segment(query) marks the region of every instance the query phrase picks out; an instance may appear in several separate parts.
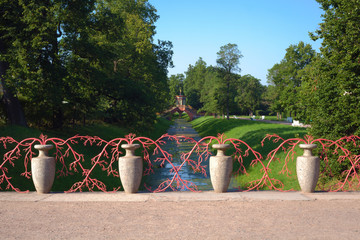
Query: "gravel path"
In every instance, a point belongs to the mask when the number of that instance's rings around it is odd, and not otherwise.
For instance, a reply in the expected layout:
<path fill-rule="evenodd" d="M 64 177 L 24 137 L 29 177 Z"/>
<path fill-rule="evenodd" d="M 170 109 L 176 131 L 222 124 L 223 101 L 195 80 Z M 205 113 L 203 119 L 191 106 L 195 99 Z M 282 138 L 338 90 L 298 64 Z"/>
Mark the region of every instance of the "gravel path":
<path fill-rule="evenodd" d="M 189 201 L 182 202 L 170 201 L 124 202 L 32 202 L 0 201 L 1 206 L 0 213 L 0 239 L 360 239 L 360 207 L 359 200 L 341 200 L 285 201 L 275 200 L 271 201 Z"/>

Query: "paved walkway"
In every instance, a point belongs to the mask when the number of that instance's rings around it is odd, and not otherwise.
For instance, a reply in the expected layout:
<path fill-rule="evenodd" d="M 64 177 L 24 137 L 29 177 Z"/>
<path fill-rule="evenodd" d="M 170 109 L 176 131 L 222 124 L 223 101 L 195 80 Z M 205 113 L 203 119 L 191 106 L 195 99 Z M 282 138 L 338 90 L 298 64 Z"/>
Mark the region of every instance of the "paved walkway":
<path fill-rule="evenodd" d="M 269 191 L 254 191 L 252 192 L 231 192 L 220 194 L 209 192 L 194 193 L 190 192 L 142 193 L 133 194 L 93 192 L 95 193 L 62 193 L 40 194 L 32 192 L 23 194 L 12 192 L 0 192 L 0 239 L 147 239 L 327 239 L 360 239 L 360 192 L 336 193 L 323 193 L 303 194 L 299 192 L 289 192 L 285 193 Z"/>
<path fill-rule="evenodd" d="M 52 193 L 48 194 L 38 194 L 35 192 L 24 193 L 8 192 L 0 192 L 0 202 L 74 202 L 142 202 L 155 201 L 164 202 L 162 201 L 174 202 L 191 201 L 189 202 L 202 201 L 210 202 L 213 201 L 234 201 L 238 202 L 251 201 L 296 201 L 335 200 L 358 200 L 360 206 L 360 192 L 319 192 L 308 194 L 297 192 L 260 191 L 238 192 L 216 193 L 212 191 L 205 191 L 201 192 L 174 192 L 152 193 L 146 193 L 126 194 L 123 192 L 108 193 L 100 192 Z"/>

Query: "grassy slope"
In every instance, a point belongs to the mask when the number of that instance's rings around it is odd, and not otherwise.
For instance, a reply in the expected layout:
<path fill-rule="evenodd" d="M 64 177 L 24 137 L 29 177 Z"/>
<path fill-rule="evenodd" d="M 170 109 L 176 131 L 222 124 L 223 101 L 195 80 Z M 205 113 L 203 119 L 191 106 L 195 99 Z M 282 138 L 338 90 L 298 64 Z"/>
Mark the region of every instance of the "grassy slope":
<path fill-rule="evenodd" d="M 283 138 L 302 137 L 307 133 L 306 129 L 294 127 L 287 125 L 264 123 L 266 122 L 232 119 L 228 120 L 224 119 L 216 119 L 212 117 L 201 117 L 191 122 L 194 128 L 198 131 L 201 136 L 217 136 L 218 133 L 224 133 L 227 138 L 235 138 L 243 140 L 255 150 L 261 153 L 264 158 L 266 158 L 267 154 L 278 145 L 266 140 L 264 147 L 261 146 L 261 140 L 268 134 L 277 134 Z M 289 168 L 292 173 L 291 178 L 283 174 L 279 174 L 283 166 L 283 162 L 285 157 L 285 153 L 281 153 L 276 156 L 280 158 L 280 163 L 276 162 L 270 165 L 272 172 L 271 176 L 281 181 L 285 184 L 285 189 L 299 189 L 299 188 L 296 178 L 295 165 L 295 161 L 291 161 L 289 164 Z M 247 183 L 254 180 L 262 178 L 261 168 L 262 169 L 261 165 L 259 164 L 254 167 L 248 166 L 253 158 L 245 158 L 245 166 L 249 174 L 250 175 L 240 175 L 237 179 L 241 187 Z M 300 149 L 297 153 L 302 154 Z"/>
<path fill-rule="evenodd" d="M 24 139 L 33 137 L 38 138 L 42 134 L 46 135 L 49 137 L 56 137 L 64 139 L 71 137 L 77 134 L 82 135 L 97 136 L 105 140 L 109 140 L 127 135 L 130 131 L 121 127 L 103 123 L 98 123 L 93 125 L 83 126 L 78 126 L 74 128 L 68 128 L 60 130 L 41 130 L 32 128 L 28 128 L 16 126 L 4 126 L 0 127 L 0 137 L 10 136 L 19 141 Z M 31 180 L 19 175 L 25 171 L 22 158 L 14 161 L 16 167 L 12 167 L 7 164 L 9 171 L 7 175 L 13 177 L 11 181 L 15 187 L 18 187 L 22 190 L 35 190 Z M 155 122 L 154 128 L 137 135 L 156 139 L 166 132 L 172 122 L 162 118 L 158 118 Z M 52 191 L 61 191 L 68 190 L 74 183 L 83 179 L 83 176 L 79 173 L 75 173 L 74 175 L 55 179 Z M 118 187 L 120 182 L 118 178 L 110 177 L 98 166 L 93 170 L 91 177 L 95 178 L 105 183 L 108 190 L 112 190 L 114 187 Z M 87 145 L 78 144 L 73 148 L 79 153 L 85 154 L 85 162 L 82 163 L 85 168 L 91 168 L 89 159 L 99 153 L 99 148 Z M 66 163 L 68 164 L 74 160 L 70 157 L 66 158 Z M 0 152 L 2 153 L 8 151 L 0 147 Z M 0 187 L 3 189 L 7 186 L 4 182 Z M 10 149 L 15 146 L 12 145 L 7 147 Z M 117 169 L 117 163 L 112 167 Z M 28 164 L 28 170 L 30 170 L 30 164 Z M 56 167 L 60 167 L 59 163 Z"/>

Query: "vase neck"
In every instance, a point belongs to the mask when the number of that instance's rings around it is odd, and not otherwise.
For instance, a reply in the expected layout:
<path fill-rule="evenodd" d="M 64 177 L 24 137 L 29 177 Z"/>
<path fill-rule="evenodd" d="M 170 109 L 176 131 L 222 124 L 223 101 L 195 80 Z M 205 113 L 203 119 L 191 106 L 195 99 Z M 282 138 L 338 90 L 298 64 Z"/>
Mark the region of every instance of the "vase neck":
<path fill-rule="evenodd" d="M 314 156 L 312 152 L 312 149 L 304 149 L 303 157 L 304 156 Z"/>
<path fill-rule="evenodd" d="M 126 153 L 125 156 L 135 156 L 134 150 L 135 151 L 134 149 L 125 149 Z"/>
<path fill-rule="evenodd" d="M 318 146 L 315 144 L 300 144 L 299 147 L 304 150 L 303 156 L 315 156 L 312 154 L 312 150 L 316 148 Z"/>
<path fill-rule="evenodd" d="M 136 156 L 135 154 L 135 150 L 141 146 L 138 144 L 124 144 L 120 146 L 124 149 L 125 149 L 126 153 L 125 151 L 125 156 Z"/>
<path fill-rule="evenodd" d="M 53 148 L 53 145 L 36 145 L 33 147 L 39 151 L 39 155 L 37 156 L 42 157 L 48 157 L 48 151 Z"/>
<path fill-rule="evenodd" d="M 39 150 L 39 154 L 38 157 L 48 157 L 48 150 L 47 149 L 45 150 Z"/>
<path fill-rule="evenodd" d="M 225 153 L 226 149 L 227 149 L 231 146 L 228 144 L 213 144 L 212 147 L 217 150 L 217 155 L 215 156 L 226 156 Z"/>
<path fill-rule="evenodd" d="M 225 149 L 217 149 L 217 155 L 215 156 L 226 156 L 225 153 Z"/>

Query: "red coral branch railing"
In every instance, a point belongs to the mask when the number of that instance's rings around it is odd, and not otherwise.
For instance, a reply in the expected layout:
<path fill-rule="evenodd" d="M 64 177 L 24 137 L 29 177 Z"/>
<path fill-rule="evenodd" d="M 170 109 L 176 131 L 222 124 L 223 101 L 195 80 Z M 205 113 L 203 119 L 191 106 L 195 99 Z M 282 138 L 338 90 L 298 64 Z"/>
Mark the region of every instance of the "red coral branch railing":
<path fill-rule="evenodd" d="M 360 156 L 352 153 L 349 149 L 345 147 L 346 143 L 352 143 L 353 147 L 358 148 L 360 145 L 357 143 L 360 139 L 358 136 L 349 136 L 341 138 L 335 141 L 321 138 L 315 139 L 311 136 L 307 135 L 303 138 L 298 138 L 284 139 L 275 134 L 272 135 L 268 134 L 262 141 L 262 147 L 264 144 L 265 140 L 271 140 L 275 143 L 281 142 L 278 146 L 267 155 L 268 162 L 266 168 L 268 168 L 272 161 L 276 160 L 276 154 L 281 150 L 286 153 L 286 155 L 281 173 L 290 173 L 287 165 L 290 160 L 293 160 L 296 153 L 295 149 L 300 143 L 317 144 L 319 148 L 318 151 L 319 156 L 325 166 L 323 168 L 320 174 L 320 178 L 327 176 L 330 177 L 335 177 L 329 163 L 331 155 L 337 157 L 336 161 L 340 164 L 347 160 L 351 167 L 345 170 L 341 173 L 342 177 L 338 182 L 327 187 L 318 183 L 318 188 L 325 191 L 344 191 L 352 188 L 356 189 L 360 187 L 360 177 L 359 179 L 360 164 L 359 160 Z M 268 174 L 264 173 L 263 177 L 259 181 L 263 184 L 270 179 Z M 268 188 L 282 191 L 282 188 L 278 188 L 274 185 L 271 184 Z"/>
<path fill-rule="evenodd" d="M 263 147 L 267 139 L 278 146 L 269 152 L 265 160 L 262 155 L 242 140 L 233 138 L 227 138 L 221 133 L 217 137 L 211 136 L 205 137 L 197 141 L 190 137 L 165 134 L 156 140 L 144 137 L 138 137 L 133 134 L 129 134 L 123 138 L 118 138 L 107 141 L 96 136 L 81 136 L 77 135 L 64 140 L 59 138 L 49 138 L 41 134 L 39 138 L 28 138 L 21 141 L 17 141 L 11 137 L 0 137 L 0 142 L 4 150 L 10 148 L 3 156 L 0 166 L 0 189 L 5 184 L 5 190 L 13 190 L 19 192 L 27 192 L 14 185 L 12 180 L 13 176 L 9 176 L 9 167 L 15 167 L 16 160 L 23 160 L 24 170 L 20 175 L 27 179 L 31 179 L 31 172 L 28 168 L 30 161 L 36 154 L 33 150 L 34 144 L 51 144 L 55 146 L 54 153 L 57 163 L 57 178 L 79 175 L 81 179 L 73 184 L 67 192 L 100 190 L 104 192 L 108 191 L 104 182 L 94 177 L 94 171 L 99 168 L 108 175 L 119 179 L 119 171 L 114 168 L 114 164 L 123 153 L 120 145 L 137 143 L 141 145 L 142 157 L 145 163 L 144 175 L 154 174 L 154 163 L 160 164 L 160 166 L 169 165 L 171 176 L 158 185 L 154 190 L 145 184 L 144 187 L 148 190 L 154 192 L 185 190 L 198 191 L 198 187 L 195 183 L 183 178 L 182 170 L 185 165 L 189 166 L 194 173 L 207 177 L 207 160 L 212 155 L 211 145 L 215 143 L 232 145 L 232 154 L 233 160 L 238 162 L 239 167 L 234 171 L 234 175 L 249 174 L 243 162 L 245 158 L 250 162 L 250 166 L 261 165 L 262 177 L 239 187 L 239 190 L 247 191 L 267 188 L 273 190 L 284 191 L 284 184 L 279 180 L 271 176 L 271 164 L 276 161 L 280 161 L 276 155 L 281 151 L 286 154 L 280 174 L 292 175 L 291 171 L 288 167 L 288 162 L 293 161 L 296 154 L 296 147 L 301 143 L 314 143 L 318 145 L 318 154 L 324 164 L 321 173 L 321 177 L 335 177 L 331 167 L 331 160 L 336 156 L 338 164 L 347 163 L 350 167 L 342 171 L 338 181 L 330 185 L 319 183 L 317 188 L 328 191 L 341 191 L 360 188 L 360 155 L 353 154 L 349 147 L 358 148 L 360 139 L 358 136 L 344 137 L 335 141 L 324 139 L 314 139 L 308 135 L 303 138 L 296 138 L 284 139 L 275 134 L 266 136 L 261 143 Z M 172 141 L 180 145 L 183 141 L 193 145 L 190 151 L 181 153 L 180 158 L 180 164 L 174 163 L 172 154 L 164 149 L 164 145 Z M 90 162 L 86 160 L 86 154 L 78 152 L 77 147 L 82 143 L 84 147 L 93 147 L 98 151 L 90 158 Z M 118 185 L 110 191 L 116 191 L 121 188 L 120 181 Z"/>

